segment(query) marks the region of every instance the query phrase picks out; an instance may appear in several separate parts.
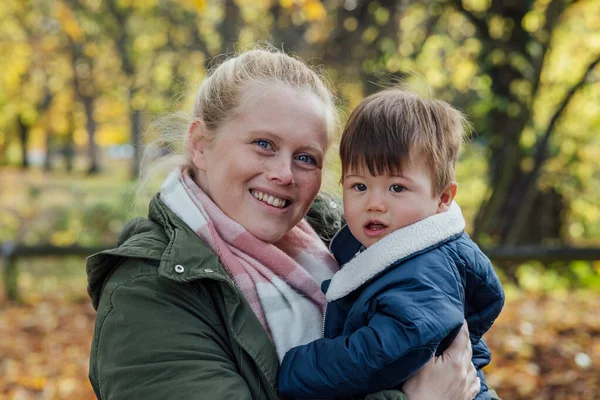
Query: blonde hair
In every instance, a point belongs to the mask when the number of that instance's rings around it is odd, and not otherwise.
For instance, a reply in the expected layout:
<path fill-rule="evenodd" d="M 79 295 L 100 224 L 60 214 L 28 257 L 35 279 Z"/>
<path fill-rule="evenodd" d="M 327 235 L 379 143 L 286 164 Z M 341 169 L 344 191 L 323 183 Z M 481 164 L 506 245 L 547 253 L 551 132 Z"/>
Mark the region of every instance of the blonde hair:
<path fill-rule="evenodd" d="M 339 118 L 329 81 L 317 70 L 310 67 L 302 60 L 295 58 L 268 45 L 261 46 L 238 54 L 225 60 L 209 72 L 197 91 L 191 116 L 180 112 L 158 121 L 154 125 L 160 132 L 160 137 L 146 148 L 142 162 L 138 187 L 138 196 L 145 191 L 149 181 L 159 174 L 179 166 L 191 166 L 188 148 L 188 128 L 193 121 L 202 121 L 208 130 L 215 135 L 221 126 L 235 116 L 236 112 L 243 104 L 250 89 L 256 85 L 273 85 L 282 84 L 298 90 L 306 90 L 317 96 L 323 103 L 326 108 L 326 123 L 328 142 L 328 147 L 332 142 Z"/>
<path fill-rule="evenodd" d="M 401 173 L 403 166 L 418 159 L 425 160 L 432 182 L 432 190 L 437 196 L 455 177 L 455 167 L 468 123 L 466 117 L 459 111 L 446 102 L 435 99 L 427 99 L 406 87 L 383 90 L 365 98 L 352 112 L 342 134 L 340 146 L 340 157 L 342 164 L 342 179 L 353 168 L 366 167 L 372 175 L 391 174 Z"/>

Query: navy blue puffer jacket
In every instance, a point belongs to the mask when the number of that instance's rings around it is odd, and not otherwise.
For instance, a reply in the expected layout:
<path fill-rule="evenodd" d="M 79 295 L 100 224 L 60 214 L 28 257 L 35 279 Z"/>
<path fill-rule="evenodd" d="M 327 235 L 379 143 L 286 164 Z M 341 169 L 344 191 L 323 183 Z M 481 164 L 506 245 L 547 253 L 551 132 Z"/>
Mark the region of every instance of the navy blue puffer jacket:
<path fill-rule="evenodd" d="M 324 282 L 328 303 L 324 324 L 324 338 L 292 349 L 285 355 L 279 377 L 280 395 L 298 398 L 341 398 L 374 392 L 382 389 L 401 388 L 402 383 L 416 372 L 435 354 L 439 354 L 452 342 L 466 317 L 473 347 L 473 362 L 482 380 L 482 390 L 476 399 L 489 398 L 481 369 L 490 362 L 490 352 L 482 337 L 498 316 L 504 303 L 503 289 L 489 260 L 464 231 L 464 220 L 459 207 L 454 204 L 448 212 L 435 215 L 396 231 L 361 252 L 361 245 L 352 235 L 347 227 L 341 230 L 330 245 L 333 254 L 343 267 L 330 282 Z"/>

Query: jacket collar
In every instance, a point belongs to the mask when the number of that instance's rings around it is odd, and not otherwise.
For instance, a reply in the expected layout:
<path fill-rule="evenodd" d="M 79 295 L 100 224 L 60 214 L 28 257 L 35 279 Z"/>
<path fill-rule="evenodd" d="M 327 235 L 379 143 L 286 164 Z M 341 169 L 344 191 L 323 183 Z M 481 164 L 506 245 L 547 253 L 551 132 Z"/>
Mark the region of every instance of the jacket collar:
<path fill-rule="evenodd" d="M 229 280 L 228 275 L 213 252 L 186 223 L 165 205 L 158 194 L 151 201 L 149 209 L 149 219 L 162 225 L 168 239 L 168 243 L 162 254 L 158 271 L 159 275 L 180 282 L 186 282 L 206 278 L 222 280 Z"/>
<path fill-rule="evenodd" d="M 436 214 L 420 221 L 395 231 L 380 240 L 348 261 L 333 277 L 326 294 L 327 301 L 331 302 L 347 295 L 390 266 L 406 258 L 436 246 L 449 239 L 463 232 L 465 228 L 465 222 L 460 207 L 454 201 L 447 212 Z M 339 262 L 348 258 L 348 248 L 356 252 L 361 245 L 351 234 L 346 226 L 334 239 L 332 247 Z"/>
<path fill-rule="evenodd" d="M 158 274 L 162 276 L 180 282 L 189 282 L 197 279 L 208 278 L 225 281 L 230 279 L 220 263 L 217 257 L 185 223 L 162 202 L 157 194 L 150 202 L 148 219 L 137 218 L 128 223 L 120 237 L 118 247 L 95 254 L 88 258 L 86 267 L 88 275 L 88 280 L 90 295 L 99 297 L 102 285 L 115 267 L 115 258 L 139 258 L 159 262 Z"/>

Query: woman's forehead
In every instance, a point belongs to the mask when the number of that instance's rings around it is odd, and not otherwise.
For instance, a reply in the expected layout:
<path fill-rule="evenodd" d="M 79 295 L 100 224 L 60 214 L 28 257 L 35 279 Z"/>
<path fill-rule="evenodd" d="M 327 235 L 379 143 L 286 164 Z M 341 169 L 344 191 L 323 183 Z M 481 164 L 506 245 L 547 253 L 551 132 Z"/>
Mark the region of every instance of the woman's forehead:
<path fill-rule="evenodd" d="M 231 128 L 238 130 L 243 127 L 244 131 L 248 133 L 270 133 L 283 140 L 313 142 L 313 146 L 318 146 L 324 149 L 327 145 L 327 109 L 323 102 L 315 95 L 308 91 L 296 89 L 283 85 L 276 85 L 279 87 L 267 89 L 263 92 L 257 92 L 258 88 L 251 90 L 246 90 L 245 100 L 227 125 Z"/>

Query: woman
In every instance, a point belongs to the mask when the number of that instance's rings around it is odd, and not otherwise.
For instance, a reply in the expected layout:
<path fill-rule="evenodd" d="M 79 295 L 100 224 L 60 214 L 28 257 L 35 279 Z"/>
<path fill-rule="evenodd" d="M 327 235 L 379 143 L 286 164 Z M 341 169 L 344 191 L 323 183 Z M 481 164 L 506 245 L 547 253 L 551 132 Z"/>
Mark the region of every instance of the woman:
<path fill-rule="evenodd" d="M 335 109 L 330 92 L 319 76 L 305 64 L 282 53 L 254 49 L 224 62 L 210 74 L 200 87 L 185 142 L 185 155 L 150 204 L 148 219 L 137 219 L 129 223 L 119 239 L 119 247 L 90 257 L 87 264 L 89 290 L 97 315 L 90 362 L 90 378 L 98 399 L 160 399 L 164 398 L 241 399 L 279 399 L 276 386 L 279 361 L 289 348 L 318 338 L 325 302 L 319 282 L 332 276 L 336 267 L 319 237 L 303 219 L 320 189 L 323 160 L 335 130 Z M 468 332 L 464 331 L 444 356 L 432 361 L 404 385 L 405 393 L 391 392 L 369 395 L 373 399 L 472 399 L 480 387 L 472 366 Z"/>

